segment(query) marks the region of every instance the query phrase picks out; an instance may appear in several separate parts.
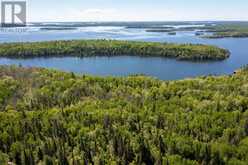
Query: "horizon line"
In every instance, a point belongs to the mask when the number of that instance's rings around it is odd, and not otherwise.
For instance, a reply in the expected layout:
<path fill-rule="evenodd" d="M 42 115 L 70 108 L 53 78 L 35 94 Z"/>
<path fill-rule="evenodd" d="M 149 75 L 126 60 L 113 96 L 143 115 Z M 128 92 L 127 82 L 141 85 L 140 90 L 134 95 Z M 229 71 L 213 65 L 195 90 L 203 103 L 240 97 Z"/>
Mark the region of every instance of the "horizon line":
<path fill-rule="evenodd" d="M 165 21 L 161 20 L 157 21 L 158 20 L 149 20 L 145 21 L 139 20 L 130 21 L 126 20 L 120 21 L 122 20 L 118 21 L 117 20 L 109 21 L 59 21 L 53 20 L 55 21 L 31 21 L 27 22 L 27 24 L 30 23 L 53 23 L 51 22 L 55 23 L 53 22 L 62 23 L 76 23 L 74 22 L 83 23 L 121 23 L 130 22 L 128 23 L 133 22 L 133 23 L 140 22 L 162 22 L 160 23 L 165 22 L 248 22 L 248 20 L 168 20 L 170 21 L 163 20 Z"/>

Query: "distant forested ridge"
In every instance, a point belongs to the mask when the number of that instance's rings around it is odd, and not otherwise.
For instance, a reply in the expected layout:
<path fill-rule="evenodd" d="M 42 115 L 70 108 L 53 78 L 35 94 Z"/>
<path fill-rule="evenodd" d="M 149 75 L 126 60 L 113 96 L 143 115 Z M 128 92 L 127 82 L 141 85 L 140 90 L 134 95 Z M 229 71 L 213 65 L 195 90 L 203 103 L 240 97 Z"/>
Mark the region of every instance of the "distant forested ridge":
<path fill-rule="evenodd" d="M 178 165 L 248 165 L 248 68 L 237 71 L 234 75 L 215 77 L 211 76 L 177 81 L 163 81 L 141 76 L 132 76 L 124 78 L 83 76 L 52 70 L 33 68 L 26 68 L 11 66 L 0 66 L 0 164 L 12 163 L 25 165 L 46 164 L 74 165 L 91 164 L 117 164 Z"/>
<path fill-rule="evenodd" d="M 72 40 L 70 41 L 52 41 L 46 42 L 24 43 L 10 43 L 0 44 L 0 57 L 17 57 L 21 58 L 26 57 L 37 57 L 44 56 L 48 57 L 53 56 L 77 56 L 81 57 L 88 56 L 117 56 L 124 55 L 147 56 L 145 57 L 154 56 L 159 56 L 164 57 L 175 58 L 179 60 L 223 60 L 229 57 L 229 51 L 213 46 L 204 45 L 182 44 L 157 43 L 151 42 L 142 42 L 126 41 L 104 40 Z"/>

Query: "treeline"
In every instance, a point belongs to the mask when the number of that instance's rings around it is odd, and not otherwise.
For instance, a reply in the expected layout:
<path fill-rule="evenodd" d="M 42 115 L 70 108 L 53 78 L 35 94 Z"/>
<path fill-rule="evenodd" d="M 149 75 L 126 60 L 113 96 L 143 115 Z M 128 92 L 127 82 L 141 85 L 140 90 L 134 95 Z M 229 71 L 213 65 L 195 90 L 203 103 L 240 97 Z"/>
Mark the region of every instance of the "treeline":
<path fill-rule="evenodd" d="M 213 38 L 211 39 L 220 38 L 247 38 L 248 36 L 248 26 L 247 22 L 236 22 L 230 23 L 226 22 L 228 23 L 221 23 L 214 26 L 211 26 L 214 28 L 205 31 L 214 33 L 213 34 L 201 36 L 204 38 Z"/>
<path fill-rule="evenodd" d="M 123 78 L 105 78 L 86 76 L 78 76 L 71 73 L 67 73 L 51 70 L 32 68 L 12 67 L 0 67 L 0 160 L 1 164 L 13 163 L 18 165 L 53 164 L 65 165 L 70 164 L 74 165 L 91 164 L 115 164 L 126 165 L 130 164 L 183 165 L 248 165 L 248 69 L 244 69 L 235 73 L 234 75 L 218 77 L 206 77 L 177 81 L 160 81 L 155 79 L 139 76 L 134 76 Z"/>
<path fill-rule="evenodd" d="M 221 38 L 247 38 L 248 36 L 248 32 L 243 32 L 231 31 L 229 32 L 216 32 L 211 35 L 206 35 L 202 37 L 204 38 L 208 38 L 212 39 Z"/>
<path fill-rule="evenodd" d="M 69 41 L 52 41 L 46 42 L 24 43 L 10 43 L 0 44 L 0 56 L 3 57 L 19 57 L 17 58 L 48 56 L 46 57 L 55 56 L 77 56 L 81 57 L 88 56 L 117 56 L 124 55 L 147 56 L 159 56 L 164 57 L 175 58 L 179 60 L 221 60 L 225 59 L 229 57 L 229 51 L 213 46 L 202 45 L 184 44 L 179 45 L 179 44 L 160 43 L 148 42 L 121 41 L 108 40 L 73 40 Z"/>

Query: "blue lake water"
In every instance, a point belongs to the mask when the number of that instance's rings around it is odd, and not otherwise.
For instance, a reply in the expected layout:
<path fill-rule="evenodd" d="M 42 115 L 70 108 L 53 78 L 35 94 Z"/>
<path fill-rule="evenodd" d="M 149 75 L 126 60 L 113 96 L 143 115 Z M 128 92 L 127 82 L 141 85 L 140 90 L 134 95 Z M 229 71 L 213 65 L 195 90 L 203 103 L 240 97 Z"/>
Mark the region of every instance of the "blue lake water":
<path fill-rule="evenodd" d="M 60 58 L 56 57 L 48 58 L 13 59 L 4 58 L 0 58 L 0 65 L 9 65 L 13 64 L 31 67 L 32 66 L 60 69 L 60 70 L 84 74 L 89 74 L 101 76 L 125 76 L 135 74 L 143 74 L 165 80 L 172 80 L 198 76 L 231 74 L 237 69 L 247 64 L 248 64 L 248 38 L 238 39 L 231 38 L 221 39 L 203 39 L 194 35 L 194 32 L 178 32 L 176 36 L 170 36 L 165 33 L 149 33 L 142 29 L 127 29 L 124 27 L 112 26 L 96 27 L 82 27 L 75 29 L 77 30 L 42 31 L 37 27 L 28 27 L 25 31 L 19 32 L 14 30 L 10 31 L 6 29 L 0 31 L 0 42 L 7 42 L 42 41 L 57 40 L 80 39 L 104 39 L 131 40 L 144 41 L 163 42 L 186 43 L 197 43 L 215 45 L 230 50 L 232 56 L 228 59 L 223 61 L 213 62 L 199 62 L 175 61 L 177 60 L 158 57 L 137 57 L 129 56 L 107 57 L 87 57 L 83 58 L 71 57 L 64 57 Z"/>

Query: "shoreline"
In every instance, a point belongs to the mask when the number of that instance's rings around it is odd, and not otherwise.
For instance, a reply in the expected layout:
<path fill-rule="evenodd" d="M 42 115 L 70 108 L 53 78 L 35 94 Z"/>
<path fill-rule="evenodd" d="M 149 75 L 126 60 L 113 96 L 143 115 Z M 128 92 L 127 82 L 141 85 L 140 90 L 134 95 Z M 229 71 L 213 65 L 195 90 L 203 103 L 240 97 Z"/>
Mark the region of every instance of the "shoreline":
<path fill-rule="evenodd" d="M 211 60 L 216 61 L 223 60 L 229 58 L 230 54 L 228 50 L 215 46 L 198 44 L 178 44 L 166 43 L 148 42 L 128 41 L 106 40 L 68 40 L 66 41 L 51 41 L 37 42 L 15 43 L 6 43 L 0 44 L 0 57 L 13 57 L 17 58 L 30 57 L 39 57 L 68 56 L 83 57 L 96 56 L 116 56 L 127 55 L 134 56 L 155 57 L 159 57 L 174 58 L 178 60 L 200 61 Z"/>

